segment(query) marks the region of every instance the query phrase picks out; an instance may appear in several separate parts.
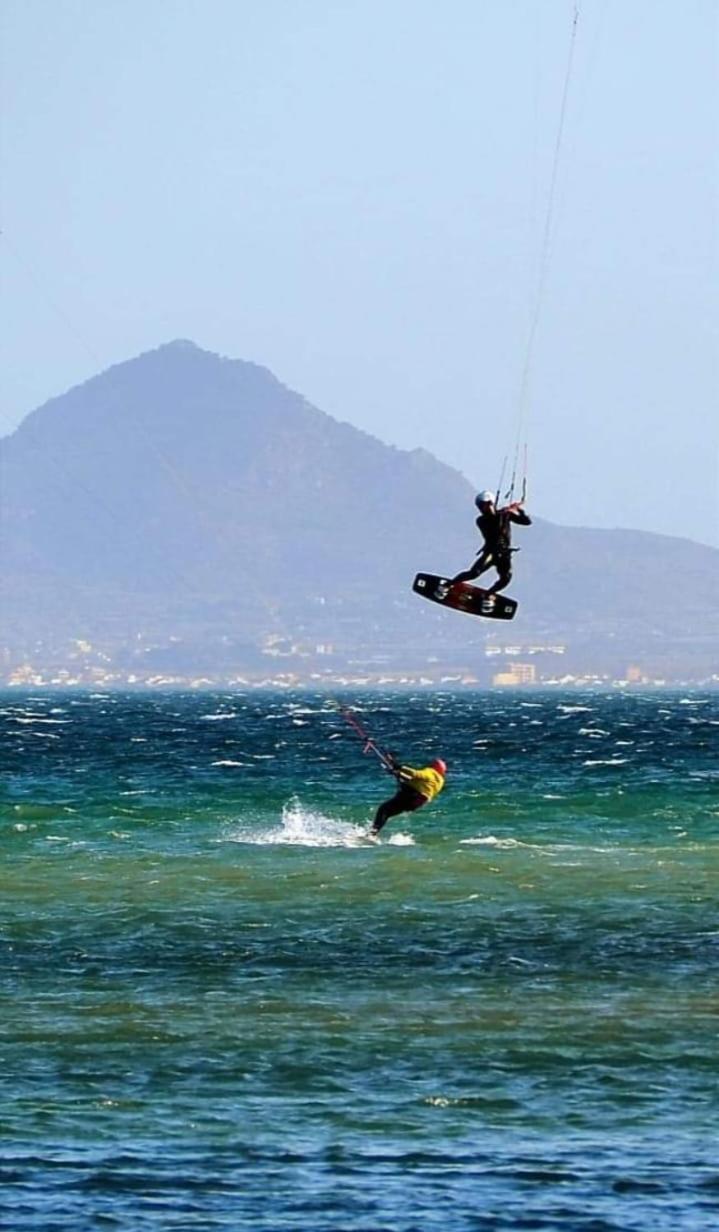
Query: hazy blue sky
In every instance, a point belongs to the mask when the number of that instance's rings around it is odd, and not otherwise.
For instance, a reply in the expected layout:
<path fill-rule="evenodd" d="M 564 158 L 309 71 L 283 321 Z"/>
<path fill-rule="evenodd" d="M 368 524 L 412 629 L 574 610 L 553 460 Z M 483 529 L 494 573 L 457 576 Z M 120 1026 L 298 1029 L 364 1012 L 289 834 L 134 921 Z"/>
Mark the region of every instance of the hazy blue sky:
<path fill-rule="evenodd" d="M 567 0 L 224 0 L 4 0 L 2 20 L 3 324 L 3 431 L 9 431 L 32 407 L 110 364 L 180 336 L 223 354 L 262 363 L 321 408 L 402 447 L 425 446 L 482 486 L 493 487 L 514 436 L 574 6 Z M 545 290 L 529 376 L 530 510 L 566 523 L 636 526 L 719 543 L 717 367 L 717 0 L 581 0 Z"/>

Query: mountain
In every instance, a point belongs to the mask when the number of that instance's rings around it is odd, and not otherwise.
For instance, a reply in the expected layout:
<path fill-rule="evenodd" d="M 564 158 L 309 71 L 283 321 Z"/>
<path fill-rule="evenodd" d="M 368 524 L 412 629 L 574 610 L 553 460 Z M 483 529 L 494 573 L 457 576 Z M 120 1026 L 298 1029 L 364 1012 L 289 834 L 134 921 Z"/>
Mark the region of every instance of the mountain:
<path fill-rule="evenodd" d="M 567 528 L 540 521 L 514 537 L 522 547 L 511 592 L 522 604 L 514 624 L 504 628 L 440 611 L 410 594 L 416 569 L 453 572 L 468 563 L 478 546 L 473 524 L 473 491 L 465 478 L 424 451 L 401 451 L 321 412 L 258 365 L 219 357 L 180 340 L 113 367 L 34 411 L 1 445 L 4 661 L 61 659 L 63 648 L 84 640 L 114 663 L 146 663 L 195 672 L 266 664 L 267 648 L 332 646 L 336 662 L 425 663 L 433 658 L 471 671 L 484 654 L 484 642 L 560 642 L 597 663 L 642 658 L 655 674 L 671 663 L 681 672 L 708 673 L 717 661 L 717 551 L 691 542 L 634 531 Z"/>

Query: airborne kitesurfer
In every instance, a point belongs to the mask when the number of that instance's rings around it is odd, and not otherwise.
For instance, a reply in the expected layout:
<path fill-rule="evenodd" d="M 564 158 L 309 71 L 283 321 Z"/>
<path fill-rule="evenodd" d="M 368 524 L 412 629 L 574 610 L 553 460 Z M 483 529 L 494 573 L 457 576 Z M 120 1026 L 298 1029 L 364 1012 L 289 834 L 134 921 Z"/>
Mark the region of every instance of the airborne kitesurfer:
<path fill-rule="evenodd" d="M 495 508 L 495 498 L 491 491 L 482 491 L 474 501 L 479 513 L 476 524 L 485 541 L 473 565 L 450 580 L 452 584 L 474 580 L 493 566 L 498 572 L 498 579 L 488 590 L 488 594 L 494 594 L 504 589 L 511 581 L 512 573 L 511 554 L 513 550 L 511 546 L 511 524 L 530 526 L 532 521 L 522 508 L 523 501 L 517 501 L 499 509 Z"/>
<path fill-rule="evenodd" d="M 425 768 L 417 769 L 393 761 L 390 771 L 397 779 L 399 785 L 396 794 L 382 803 L 378 809 L 369 832 L 369 836 L 376 836 L 390 818 L 406 812 L 412 812 L 423 806 L 433 799 L 444 788 L 447 769 L 445 762 L 438 758 L 429 763 Z"/>

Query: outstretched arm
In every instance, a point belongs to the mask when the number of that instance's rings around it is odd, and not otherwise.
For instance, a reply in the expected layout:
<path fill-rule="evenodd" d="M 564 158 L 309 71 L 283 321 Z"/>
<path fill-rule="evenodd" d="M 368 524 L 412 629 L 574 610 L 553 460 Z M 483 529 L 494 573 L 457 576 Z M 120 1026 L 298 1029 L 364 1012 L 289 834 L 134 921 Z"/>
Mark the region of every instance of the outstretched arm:
<path fill-rule="evenodd" d="M 390 774 L 400 781 L 401 781 L 401 775 L 404 768 L 402 764 L 393 753 L 388 753 L 388 759 L 389 763 L 386 768 Z"/>

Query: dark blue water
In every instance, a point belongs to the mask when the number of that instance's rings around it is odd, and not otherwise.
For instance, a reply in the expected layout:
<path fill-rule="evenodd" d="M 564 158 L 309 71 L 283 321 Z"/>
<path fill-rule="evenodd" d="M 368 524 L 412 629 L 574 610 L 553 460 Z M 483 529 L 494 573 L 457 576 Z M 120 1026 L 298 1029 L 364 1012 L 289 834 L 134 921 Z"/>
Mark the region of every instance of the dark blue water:
<path fill-rule="evenodd" d="M 4 755 L 0 1044 L 0 1223 L 11 1229 L 299 1229 L 409 1232 L 442 1229 L 704 1230 L 719 1226 L 717 1034 L 719 986 L 718 695 L 366 695 L 356 703 L 376 737 L 416 765 L 440 754 L 449 762 L 448 788 L 430 807 L 388 824 L 379 845 L 366 840 L 366 825 L 391 784 L 323 697 L 268 694 L 89 696 L 11 692 L 0 699 Z"/>

